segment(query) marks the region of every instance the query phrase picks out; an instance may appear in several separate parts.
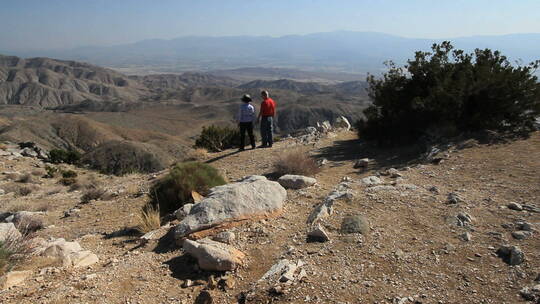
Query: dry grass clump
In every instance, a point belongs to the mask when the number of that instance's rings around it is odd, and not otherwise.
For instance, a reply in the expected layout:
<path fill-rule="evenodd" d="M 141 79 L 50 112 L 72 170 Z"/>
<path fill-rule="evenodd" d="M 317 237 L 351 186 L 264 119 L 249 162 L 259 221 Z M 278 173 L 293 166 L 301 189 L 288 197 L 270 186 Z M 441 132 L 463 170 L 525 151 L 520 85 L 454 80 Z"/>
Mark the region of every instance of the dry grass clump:
<path fill-rule="evenodd" d="M 77 183 L 77 178 L 61 178 L 59 181 L 59 183 L 65 186 L 69 186 L 73 185 Z"/>
<path fill-rule="evenodd" d="M 112 199 L 112 194 L 108 192 L 103 188 L 97 187 L 95 188 L 91 188 L 86 190 L 81 197 L 81 202 L 83 203 L 87 203 L 91 201 L 92 200 L 104 200 L 104 201 Z"/>
<path fill-rule="evenodd" d="M 26 196 L 32 193 L 33 191 L 34 190 L 30 187 L 26 186 L 20 186 L 16 192 L 17 195 L 22 196 Z"/>
<path fill-rule="evenodd" d="M 22 183 L 33 183 L 33 177 L 30 173 L 26 173 L 21 175 L 20 175 L 18 179 L 17 178 L 17 182 Z"/>
<path fill-rule="evenodd" d="M 320 168 L 314 159 L 308 155 L 305 151 L 299 150 L 291 150 L 293 151 L 286 152 L 274 163 L 274 167 L 275 173 L 280 175 L 291 174 L 308 176 L 312 176 L 320 172 Z"/>
<path fill-rule="evenodd" d="M 13 233 L 9 233 L 6 237 L 4 241 L 0 241 L 0 276 L 8 271 L 17 264 L 29 259 L 34 251 L 34 244 L 30 236 L 26 235 L 21 237 Z"/>
<path fill-rule="evenodd" d="M 48 173 L 44 170 L 40 169 L 36 169 L 31 172 L 31 174 L 34 176 L 41 177 L 47 174 Z"/>
<path fill-rule="evenodd" d="M 38 202 L 34 203 L 30 203 L 29 201 L 15 201 L 2 208 L 2 210 L 7 212 L 14 213 L 22 211 L 39 212 L 44 212 L 49 210 L 51 206 L 49 202 L 43 201 Z"/>
<path fill-rule="evenodd" d="M 44 223 L 42 218 L 35 216 L 27 215 L 23 215 L 22 217 L 18 219 L 15 225 L 17 229 L 23 235 L 29 235 L 32 233 L 36 232 L 36 231 L 44 228 Z"/>
<path fill-rule="evenodd" d="M 142 207 L 137 217 L 138 219 L 138 223 L 136 229 L 143 234 L 160 228 L 161 224 L 160 213 L 159 206 L 155 207 L 151 204 L 147 204 Z"/>

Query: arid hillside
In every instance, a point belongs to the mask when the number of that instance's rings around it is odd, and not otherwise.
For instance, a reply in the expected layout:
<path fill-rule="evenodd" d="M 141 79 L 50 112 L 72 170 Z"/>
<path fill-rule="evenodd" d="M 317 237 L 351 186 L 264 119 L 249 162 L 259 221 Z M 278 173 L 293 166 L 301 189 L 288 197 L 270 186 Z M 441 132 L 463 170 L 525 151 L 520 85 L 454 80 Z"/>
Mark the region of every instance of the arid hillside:
<path fill-rule="evenodd" d="M 163 218 L 162 228 L 144 238 L 134 229 L 140 222 L 137 215 L 149 198 L 147 194 L 152 184 L 167 174 L 167 170 L 154 174 L 133 174 L 121 177 L 113 177 L 66 165 L 61 166 L 62 170 L 75 170 L 78 187 L 59 184 L 60 177 L 43 178 L 45 163 L 30 157 L 15 157 L 8 153 L 0 154 L 1 181 L 0 210 L 5 212 L 30 211 L 43 220 L 43 227 L 34 234 L 57 245 L 57 238 L 77 242 L 82 249 L 72 254 L 76 259 L 62 264 L 50 253 L 23 260 L 15 270 L 25 278 L 10 288 L 0 292 L 0 303 L 399 303 L 537 303 L 540 296 L 540 200 L 540 132 L 534 132 L 529 138 L 506 142 L 467 140 L 458 140 L 435 147 L 441 151 L 427 156 L 414 147 L 385 150 L 374 148 L 349 131 L 338 131 L 282 140 L 271 149 L 257 149 L 238 153 L 232 150 L 198 155 L 198 159 L 219 169 L 232 186 L 245 176 L 260 175 L 276 181 L 275 164 L 282 164 L 284 155 L 292 151 L 304 151 L 316 159 L 322 169 L 313 176 L 316 180 L 295 189 L 290 184 L 267 198 L 269 202 L 286 193 L 282 207 L 272 212 L 193 233 L 183 243 L 214 244 L 199 239 L 204 235 L 241 252 L 231 251 L 239 265 L 233 270 L 219 271 L 206 270 L 209 264 L 190 247 L 174 239 L 190 216 L 201 208 L 194 205 L 189 214 Z M 259 176 L 258 183 L 276 185 Z M 90 196 L 92 189 L 100 189 L 100 195 Z M 31 178 L 20 178 L 30 173 Z"/>

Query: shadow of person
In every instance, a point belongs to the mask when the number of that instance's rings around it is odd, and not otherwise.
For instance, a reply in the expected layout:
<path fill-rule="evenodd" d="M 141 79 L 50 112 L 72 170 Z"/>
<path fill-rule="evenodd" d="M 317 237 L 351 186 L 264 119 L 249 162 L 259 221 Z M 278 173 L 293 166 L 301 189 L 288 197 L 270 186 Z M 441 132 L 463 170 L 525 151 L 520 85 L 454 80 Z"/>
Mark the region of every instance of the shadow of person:
<path fill-rule="evenodd" d="M 215 157 L 204 162 L 208 164 L 222 159 L 233 155 L 242 152 L 237 150 L 223 155 L 222 155 Z"/>

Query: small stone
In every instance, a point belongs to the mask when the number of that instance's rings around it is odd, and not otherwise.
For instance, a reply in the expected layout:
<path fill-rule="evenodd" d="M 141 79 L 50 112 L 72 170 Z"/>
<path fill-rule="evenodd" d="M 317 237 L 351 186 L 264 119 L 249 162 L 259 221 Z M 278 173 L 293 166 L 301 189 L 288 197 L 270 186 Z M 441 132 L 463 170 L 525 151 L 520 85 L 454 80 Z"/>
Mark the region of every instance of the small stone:
<path fill-rule="evenodd" d="M 236 236 L 235 235 L 233 232 L 225 231 L 219 233 L 212 239 L 218 242 L 229 244 L 230 244 L 234 241 Z"/>
<path fill-rule="evenodd" d="M 371 161 L 367 158 L 365 158 L 357 160 L 354 166 L 355 169 L 360 168 L 367 168 L 370 162 Z"/>
<path fill-rule="evenodd" d="M 467 242 L 471 241 L 472 237 L 472 235 L 468 232 L 466 232 L 462 234 L 461 237 L 462 240 Z"/>
<path fill-rule="evenodd" d="M 508 209 L 509 209 L 517 211 L 522 211 L 523 209 L 522 205 L 519 204 L 515 202 L 511 202 L 507 205 Z"/>
<path fill-rule="evenodd" d="M 318 181 L 314 178 L 298 175 L 294 175 L 288 174 L 282 176 L 278 179 L 278 183 L 282 186 L 287 189 L 300 189 L 308 187 L 313 185 Z"/>
<path fill-rule="evenodd" d="M 456 193 L 454 192 L 452 192 L 448 194 L 447 201 L 450 204 L 457 204 L 463 201 L 460 196 Z"/>
<path fill-rule="evenodd" d="M 327 232 L 325 230 L 319 223 L 318 225 L 314 227 L 314 229 L 309 232 L 308 231 L 307 237 L 308 235 L 308 241 L 325 242 L 329 241 L 330 239 Z"/>
<path fill-rule="evenodd" d="M 523 240 L 531 236 L 531 232 L 527 231 L 516 231 L 512 232 L 512 237 L 519 240 Z"/>
<path fill-rule="evenodd" d="M 211 293 L 207 290 L 202 290 L 199 294 L 195 300 L 194 304 L 210 304 L 214 303 L 214 301 Z"/>
<path fill-rule="evenodd" d="M 190 287 L 194 285 L 192 280 L 188 279 L 184 280 L 184 281 L 181 286 L 182 288 L 186 288 Z"/>
<path fill-rule="evenodd" d="M 370 186 L 375 185 L 381 184 L 382 182 L 382 181 L 379 177 L 375 176 L 368 176 L 370 177 L 366 177 L 361 180 L 363 184 Z"/>

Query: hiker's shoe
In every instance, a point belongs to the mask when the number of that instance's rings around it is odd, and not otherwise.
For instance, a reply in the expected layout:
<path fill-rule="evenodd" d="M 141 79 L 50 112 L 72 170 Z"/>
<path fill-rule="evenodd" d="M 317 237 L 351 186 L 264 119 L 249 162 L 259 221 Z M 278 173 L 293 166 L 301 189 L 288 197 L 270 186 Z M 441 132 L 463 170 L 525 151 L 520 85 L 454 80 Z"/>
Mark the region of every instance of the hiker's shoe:
<path fill-rule="evenodd" d="M 265 148 L 269 146 L 266 145 L 261 145 L 257 148 Z"/>
<path fill-rule="evenodd" d="M 238 152 L 245 151 L 245 149 L 244 148 L 240 148 L 239 147 Z"/>

